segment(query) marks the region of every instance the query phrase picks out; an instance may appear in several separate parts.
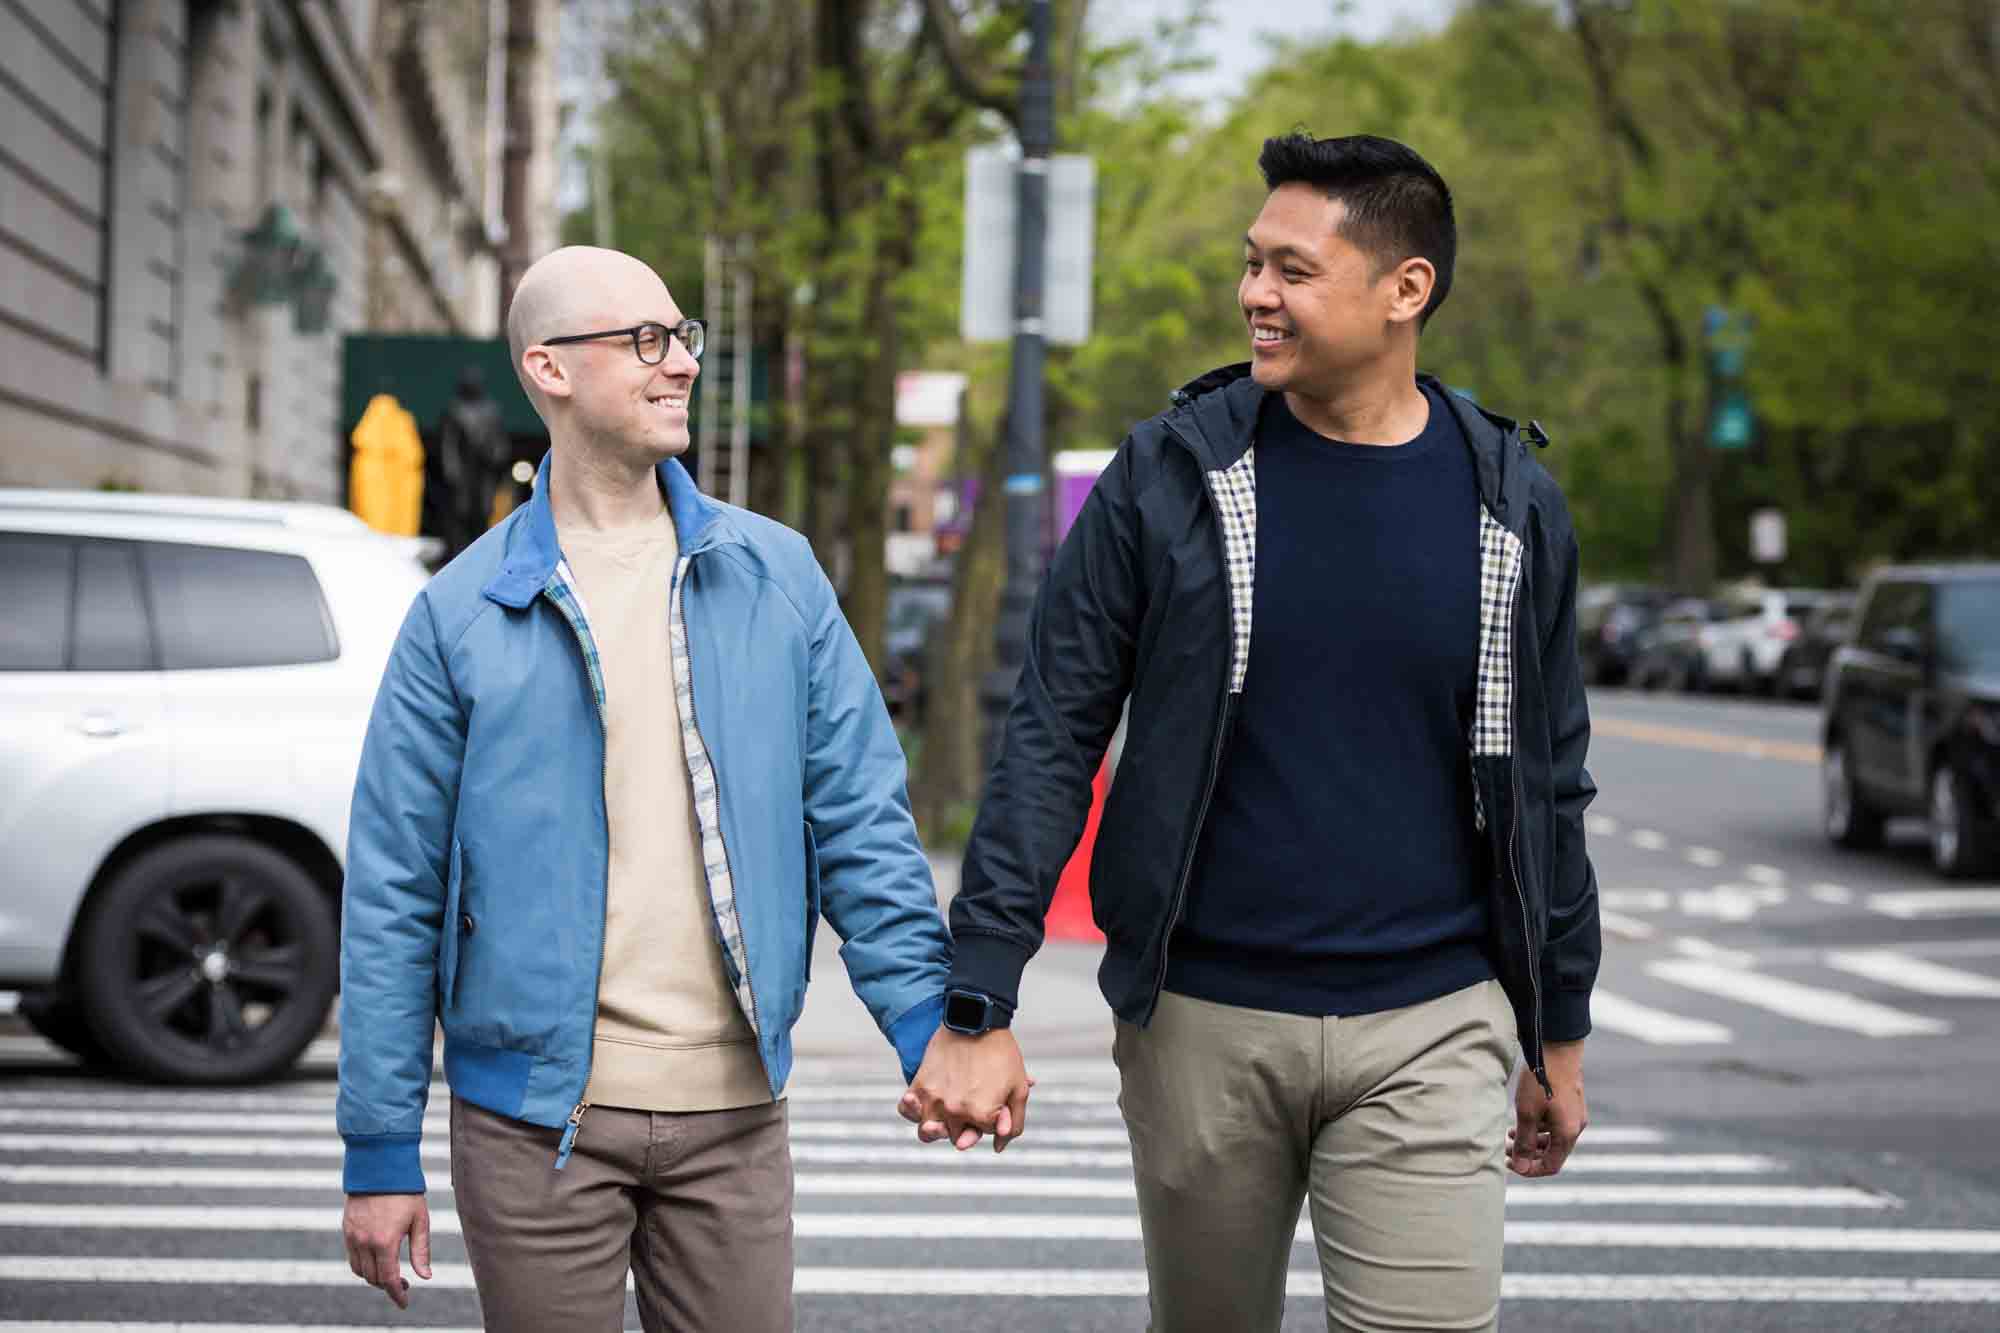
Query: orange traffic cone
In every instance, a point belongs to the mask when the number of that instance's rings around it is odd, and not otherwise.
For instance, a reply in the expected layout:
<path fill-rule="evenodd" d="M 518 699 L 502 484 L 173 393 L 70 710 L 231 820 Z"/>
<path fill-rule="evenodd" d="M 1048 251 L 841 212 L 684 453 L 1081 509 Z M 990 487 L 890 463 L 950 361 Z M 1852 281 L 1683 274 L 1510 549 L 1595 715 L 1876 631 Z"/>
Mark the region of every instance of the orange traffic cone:
<path fill-rule="evenodd" d="M 1045 920 L 1046 939 L 1100 942 L 1105 938 L 1092 919 L 1089 889 L 1091 859 L 1108 785 L 1108 767 L 1101 763 L 1093 784 L 1093 799 L 1083 834 L 1062 874 Z"/>

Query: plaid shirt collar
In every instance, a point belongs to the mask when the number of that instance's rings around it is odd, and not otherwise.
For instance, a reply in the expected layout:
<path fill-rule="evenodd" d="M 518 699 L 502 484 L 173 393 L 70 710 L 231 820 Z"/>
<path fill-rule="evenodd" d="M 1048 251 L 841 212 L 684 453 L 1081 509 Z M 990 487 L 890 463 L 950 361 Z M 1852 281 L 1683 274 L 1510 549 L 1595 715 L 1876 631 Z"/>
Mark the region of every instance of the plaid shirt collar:
<path fill-rule="evenodd" d="M 549 495 L 551 452 L 540 461 L 531 498 L 512 519 L 505 552 L 498 570 L 482 589 L 485 596 L 500 604 L 518 609 L 527 605 L 546 588 L 561 558 Z M 684 556 L 690 556 L 715 546 L 744 540 L 726 508 L 701 493 L 678 459 L 669 459 L 658 465 L 658 476 L 671 513 Z"/>

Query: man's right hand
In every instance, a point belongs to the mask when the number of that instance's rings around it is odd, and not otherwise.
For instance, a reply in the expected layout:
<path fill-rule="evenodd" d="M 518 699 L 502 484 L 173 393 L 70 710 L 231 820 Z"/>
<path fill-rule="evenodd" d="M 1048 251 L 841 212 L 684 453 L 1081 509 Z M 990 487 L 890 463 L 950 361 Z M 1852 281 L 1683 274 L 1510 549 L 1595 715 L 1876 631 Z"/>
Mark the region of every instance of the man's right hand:
<path fill-rule="evenodd" d="M 418 1194 L 348 1195 L 343 1218 L 343 1235 L 351 1270 L 366 1282 L 383 1290 L 401 1310 L 409 1307 L 409 1285 L 400 1272 L 400 1253 L 405 1236 L 410 1240 L 411 1267 L 419 1278 L 428 1280 L 433 1276 L 430 1261 L 430 1222 L 425 1196 Z"/>
<path fill-rule="evenodd" d="M 971 1037 L 942 1027 L 933 1036 L 917 1074 L 898 1104 L 899 1114 L 918 1127 L 918 1137 L 925 1143 L 948 1137 L 961 1152 L 976 1145 L 983 1132 L 992 1132 L 997 1153 L 1025 1131 L 1027 1099 L 1034 1080 L 1028 1077 L 1018 1045 L 1010 1030 L 998 1027 Z"/>

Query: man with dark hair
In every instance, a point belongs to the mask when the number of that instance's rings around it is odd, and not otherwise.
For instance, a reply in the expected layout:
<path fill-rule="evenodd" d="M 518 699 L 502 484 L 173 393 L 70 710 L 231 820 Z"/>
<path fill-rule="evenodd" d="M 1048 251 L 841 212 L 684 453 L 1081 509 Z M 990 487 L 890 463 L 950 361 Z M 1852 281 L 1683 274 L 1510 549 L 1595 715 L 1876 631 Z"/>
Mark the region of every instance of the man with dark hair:
<path fill-rule="evenodd" d="M 1599 953 L 1597 891 L 1584 844 L 1588 719 L 1575 646 L 1576 540 L 1561 492 L 1527 447 L 1543 433 L 1481 410 L 1415 369 L 1420 330 L 1448 293 L 1456 246 L 1451 194 L 1438 173 L 1407 147 L 1376 137 L 1268 139 L 1260 159 L 1269 196 L 1247 235 L 1239 293 L 1253 359 L 1199 377 L 1122 443 L 1055 559 L 1034 612 L 1026 659 L 950 915 L 955 947 L 945 1023 L 901 1108 L 923 1138 L 975 1142 L 1019 1096 L 1026 1077 L 1007 1023 L 1061 869 L 1085 823 L 1095 768 L 1129 701 L 1128 739 L 1093 852 L 1092 909 L 1108 940 L 1099 980 L 1117 1016 L 1114 1046 L 1138 1189 L 1155 1330 L 1276 1330 L 1282 1318 L 1289 1255 L 1302 1200 L 1310 1200 L 1330 1329 L 1495 1328 L 1502 1261 L 1505 1167 L 1529 1177 L 1559 1172 L 1586 1122 L 1580 1058 Z"/>

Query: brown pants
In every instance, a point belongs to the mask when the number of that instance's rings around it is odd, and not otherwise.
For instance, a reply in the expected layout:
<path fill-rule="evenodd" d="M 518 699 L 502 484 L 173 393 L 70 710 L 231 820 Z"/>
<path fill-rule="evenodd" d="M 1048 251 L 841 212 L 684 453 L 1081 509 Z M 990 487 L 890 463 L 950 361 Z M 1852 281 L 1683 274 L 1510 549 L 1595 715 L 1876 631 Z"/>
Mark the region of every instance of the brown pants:
<path fill-rule="evenodd" d="M 706 1113 L 655 1113 L 590 1107 L 564 1170 L 552 1169 L 561 1132 L 509 1119 L 454 1097 L 451 1114 L 451 1174 L 464 1238 L 487 1330 L 545 1333 L 557 1329 L 614 1333 L 623 1328 L 627 1272 L 634 1274 L 640 1319 L 647 1333 L 784 1333 L 792 1328 L 793 1185 L 786 1102 Z"/>
<path fill-rule="evenodd" d="M 1303 1199 L 1309 1198 L 1329 1331 L 1484 1330 L 1497 1328 L 1504 1222 L 1504 1145 L 1512 1111 L 1507 1091 L 1517 1044 L 1515 1021 L 1500 984 L 1489 981 L 1425 1003 L 1371 1015 L 1325 1019 L 1231 1007 L 1165 992 L 1147 1029 L 1118 1022 L 1113 1050 L 1121 1075 L 1120 1103 L 1131 1139 L 1155 1333 L 1275 1333 L 1282 1321 L 1289 1263 Z"/>

